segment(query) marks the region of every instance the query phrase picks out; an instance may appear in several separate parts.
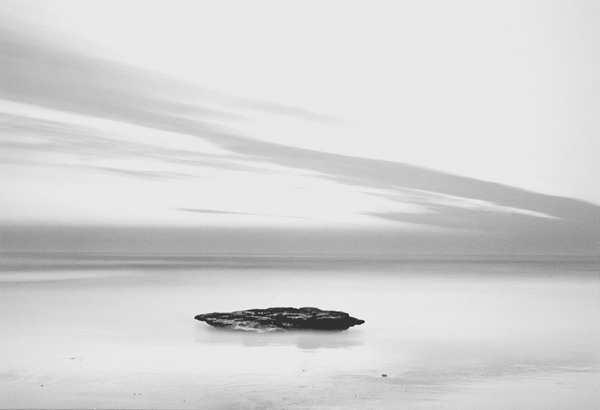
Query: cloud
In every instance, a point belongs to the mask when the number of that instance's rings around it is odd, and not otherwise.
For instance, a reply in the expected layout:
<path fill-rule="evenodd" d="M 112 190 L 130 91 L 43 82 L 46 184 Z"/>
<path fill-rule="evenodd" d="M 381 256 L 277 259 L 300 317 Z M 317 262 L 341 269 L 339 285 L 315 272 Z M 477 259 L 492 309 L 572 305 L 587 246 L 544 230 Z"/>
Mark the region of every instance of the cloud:
<path fill-rule="evenodd" d="M 197 122 L 211 118 L 231 118 L 234 114 L 199 104 L 200 101 L 219 99 L 216 93 L 211 93 L 198 87 L 191 87 L 156 73 L 110 60 L 74 47 L 62 46 L 33 35 L 3 28 L 0 33 L 1 64 L 4 73 L 0 78 L 0 95 L 6 99 L 51 107 L 51 108 L 140 123 L 170 122 L 178 115 L 194 116 Z"/>
<path fill-rule="evenodd" d="M 461 234 L 452 231 L 426 232 L 412 232 L 371 229 L 301 229 L 222 227 L 185 228 L 155 227 L 93 226 L 89 225 L 77 226 L 31 224 L 27 225 L 4 225 L 0 238 L 0 249 L 5 252 L 99 252 L 169 254 L 260 254 L 264 255 L 291 254 L 317 255 L 321 254 L 360 255 L 367 254 L 378 255 L 377 260 L 385 260 L 383 255 L 416 255 L 420 254 L 433 255 L 465 254 L 478 255 L 504 254 L 509 255 L 549 255 L 580 254 L 597 255 L 596 248 L 591 236 L 579 234 L 566 238 L 556 235 L 543 236 L 539 232 L 521 231 L 493 236 L 483 232 L 473 232 Z"/>
<path fill-rule="evenodd" d="M 218 215 L 241 216 L 254 216 L 272 218 L 289 218 L 294 219 L 315 220 L 311 218 L 303 217 L 288 215 L 266 214 L 262 213 L 240 212 L 211 209 L 183 208 L 177 208 L 178 211 L 193 213 L 209 215 Z"/>
<path fill-rule="evenodd" d="M 240 158 L 201 155 L 185 150 L 151 148 L 140 150 L 145 144 L 122 141 L 118 147 L 110 146 L 112 139 L 93 131 L 93 137 L 81 142 L 92 134 L 89 130 L 61 128 L 48 122 L 19 119 L 8 127 L 35 134 L 46 133 L 44 142 L 48 149 L 72 152 L 92 148 L 96 152 L 117 152 L 196 166 L 205 163 L 212 167 L 228 169 L 262 163 L 306 171 L 322 179 L 349 185 L 396 202 L 399 207 L 404 200 L 419 205 L 425 212 L 410 213 L 393 210 L 367 213 L 384 220 L 488 233 L 497 242 L 509 247 L 509 241 L 516 238 L 520 241 L 538 242 L 534 248 L 559 241 L 578 244 L 589 251 L 589 242 L 597 237 L 600 207 L 582 201 L 532 192 L 504 185 L 446 173 L 407 164 L 327 153 L 250 139 L 231 131 L 219 124 L 247 120 L 256 109 L 316 121 L 330 121 L 327 117 L 290 107 L 257 102 L 246 103 L 248 118 L 239 113 L 240 103 L 233 98 L 71 47 L 62 46 L 31 35 L 5 29 L 0 29 L 0 64 L 2 71 L 0 78 L 0 98 L 21 103 L 42 106 L 50 109 L 116 121 L 158 130 L 193 136 L 216 145 Z M 435 195 L 445 195 L 468 201 L 481 201 L 491 204 L 490 209 L 474 209 L 442 203 Z M 36 149 L 18 141 L 9 141 L 7 146 L 15 152 Z M 240 215 L 222 210 L 185 209 L 186 212 Z M 120 169 L 103 165 L 105 170 L 139 173 L 139 170 Z M 513 208 L 524 212 L 496 212 L 494 206 L 500 209 Z M 408 190 L 435 194 L 406 196 Z M 257 173 L 259 167 L 249 166 Z"/>
<path fill-rule="evenodd" d="M 450 174 L 411 165 L 394 162 L 354 157 L 308 150 L 264 142 L 252 141 L 236 136 L 228 136 L 228 149 L 253 157 L 258 160 L 271 162 L 290 167 L 307 169 L 320 174 L 325 177 L 339 182 L 384 190 L 391 193 L 385 196 L 393 198 L 394 194 L 407 189 L 423 191 L 469 199 L 489 202 L 501 206 L 527 210 L 561 219 L 570 220 L 585 224 L 596 223 L 599 209 L 596 205 L 572 199 L 536 193 L 500 184 Z"/>
<path fill-rule="evenodd" d="M 262 165 L 206 142 L 202 142 L 200 138 L 180 135 L 139 127 L 126 127 L 122 129 L 111 129 L 101 120 L 92 122 L 90 117 L 70 116 L 68 121 L 59 119 L 52 120 L 36 117 L 34 112 L 27 116 L 0 112 L 0 142 L 2 149 L 0 156 L 4 161 L 15 163 L 79 167 L 123 174 L 140 178 L 178 178 L 200 177 L 198 170 L 202 167 L 213 169 L 259 173 L 267 172 Z M 30 106 L 11 108 L 26 113 Z M 0 109 L 7 104 L 0 104 Z"/>
<path fill-rule="evenodd" d="M 188 212 L 204 214 L 230 215 L 259 215 L 261 214 L 249 213 L 235 212 L 218 210 L 208 209 L 196 209 L 184 208 L 180 208 L 176 210 L 178 210 L 184 212 Z"/>
<path fill-rule="evenodd" d="M 240 100 L 232 104 L 233 107 L 238 107 L 243 110 L 261 112 L 294 118 L 307 121 L 321 123 L 329 125 L 338 124 L 342 123 L 342 121 L 336 118 L 311 111 L 281 104 L 276 104 L 264 101 L 247 99 L 245 100 Z"/>

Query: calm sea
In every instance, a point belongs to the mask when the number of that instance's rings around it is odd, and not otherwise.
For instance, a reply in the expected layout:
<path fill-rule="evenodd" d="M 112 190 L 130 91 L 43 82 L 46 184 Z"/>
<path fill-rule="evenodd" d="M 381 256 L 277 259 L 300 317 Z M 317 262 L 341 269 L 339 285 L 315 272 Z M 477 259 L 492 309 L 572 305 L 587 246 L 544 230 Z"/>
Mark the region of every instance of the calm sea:
<path fill-rule="evenodd" d="M 0 259 L 0 408 L 298 408 L 534 409 L 599 408 L 600 284 L 597 259 L 573 257 L 450 257 L 230 255 L 1 254 Z M 336 333 L 299 332 L 259 334 L 218 330 L 193 319 L 196 314 L 273 306 L 310 306 L 345 311 L 366 321 L 363 325 Z"/>

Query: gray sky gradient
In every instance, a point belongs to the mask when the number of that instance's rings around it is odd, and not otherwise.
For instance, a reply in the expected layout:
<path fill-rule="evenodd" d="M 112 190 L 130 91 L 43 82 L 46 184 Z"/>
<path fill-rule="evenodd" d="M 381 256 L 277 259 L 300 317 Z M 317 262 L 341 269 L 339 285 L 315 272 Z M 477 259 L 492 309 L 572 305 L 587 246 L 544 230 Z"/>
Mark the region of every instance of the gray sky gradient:
<path fill-rule="evenodd" d="M 249 138 L 238 131 L 258 111 L 309 121 L 335 123 L 337 119 L 316 112 L 268 102 L 241 100 L 74 47 L 66 47 L 32 34 L 5 27 L 0 30 L 0 99 L 68 113 L 80 114 L 195 137 L 219 147 L 230 154 L 202 154 L 175 147 L 171 149 L 154 149 L 136 141 L 116 141 L 109 135 L 103 135 L 93 128 L 74 128 L 67 124 L 1 112 L 2 161 L 6 164 L 19 163 L 35 166 L 35 153 L 66 153 L 101 158 L 119 155 L 188 166 L 261 174 L 263 166 L 275 166 L 315 176 L 320 180 L 351 186 L 359 192 L 398 204 L 398 210 L 361 212 L 389 224 L 385 229 L 362 227 L 287 228 L 233 227 L 228 225 L 220 228 L 136 227 L 115 226 L 101 220 L 91 225 L 63 226 L 50 219 L 16 223 L 2 219 L 1 249 L 8 251 L 92 251 L 116 251 L 125 248 L 134 251 L 153 251 L 216 253 L 459 253 L 594 254 L 598 249 L 600 206 L 584 201 L 540 193 L 402 163 L 330 153 Z M 124 178 L 175 180 L 198 178 L 195 174 L 149 170 L 142 171 L 90 165 L 101 171 L 123 174 Z M 189 207 L 184 206 L 171 211 L 205 215 L 262 217 L 263 213 Z M 8 135 L 27 136 L 41 140 L 42 144 L 31 144 Z M 407 231 L 395 226 L 398 222 L 425 228 Z M 411 212 L 402 207 L 408 204 L 426 212 Z M 3 206 L 12 207 L 10 198 L 4 198 Z M 303 218 L 290 215 L 278 215 L 287 218 Z"/>

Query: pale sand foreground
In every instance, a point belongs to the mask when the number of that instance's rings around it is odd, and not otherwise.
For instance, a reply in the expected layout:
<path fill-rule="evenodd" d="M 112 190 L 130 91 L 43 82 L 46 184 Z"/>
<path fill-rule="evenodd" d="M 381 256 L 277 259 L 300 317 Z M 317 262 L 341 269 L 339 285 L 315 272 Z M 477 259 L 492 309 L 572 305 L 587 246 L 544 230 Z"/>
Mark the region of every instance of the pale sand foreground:
<path fill-rule="evenodd" d="M 507 409 L 595 409 L 600 405 L 598 348 L 600 340 L 600 288 L 597 274 L 577 265 L 554 269 L 528 264 L 429 264 L 421 262 L 352 270 L 322 269 L 146 269 L 66 271 L 36 270 L 0 273 L 0 408 L 324 408 Z M 218 331 L 192 318 L 202 312 L 281 305 L 322 307 L 343 310 L 367 321 L 364 325 L 339 333 L 246 334 Z"/>

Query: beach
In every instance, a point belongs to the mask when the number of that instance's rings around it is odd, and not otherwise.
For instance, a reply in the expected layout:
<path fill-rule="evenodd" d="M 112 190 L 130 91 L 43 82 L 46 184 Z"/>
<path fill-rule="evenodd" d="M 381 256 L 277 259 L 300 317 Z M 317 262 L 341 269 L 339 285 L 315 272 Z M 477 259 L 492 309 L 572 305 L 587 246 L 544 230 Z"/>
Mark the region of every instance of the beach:
<path fill-rule="evenodd" d="M 0 408 L 383 408 L 518 408 L 529 409 L 596 408 L 600 402 L 596 387 L 600 379 L 598 355 L 600 286 L 593 261 L 432 260 L 425 258 L 220 256 L 216 257 L 76 255 L 12 255 L 4 259 L 0 278 L 1 324 Z M 367 322 L 343 332 L 314 332 L 252 333 L 218 330 L 193 319 L 199 313 L 271 306 L 311 306 L 345 311 Z"/>
<path fill-rule="evenodd" d="M 126 1 L 4 0 L 0 2 L 0 372 L 0 409 L 354 409 L 527 410 L 600 409 L 600 260 L 599 119 L 600 1 L 475 2 L 471 1 L 280 2 L 130 0 Z M 244 310 L 273 308 L 277 318 L 258 318 L 262 331 L 217 328 L 211 319 Z M 316 309 L 338 312 L 304 319 Z M 313 330 L 278 329 L 296 325 Z"/>

